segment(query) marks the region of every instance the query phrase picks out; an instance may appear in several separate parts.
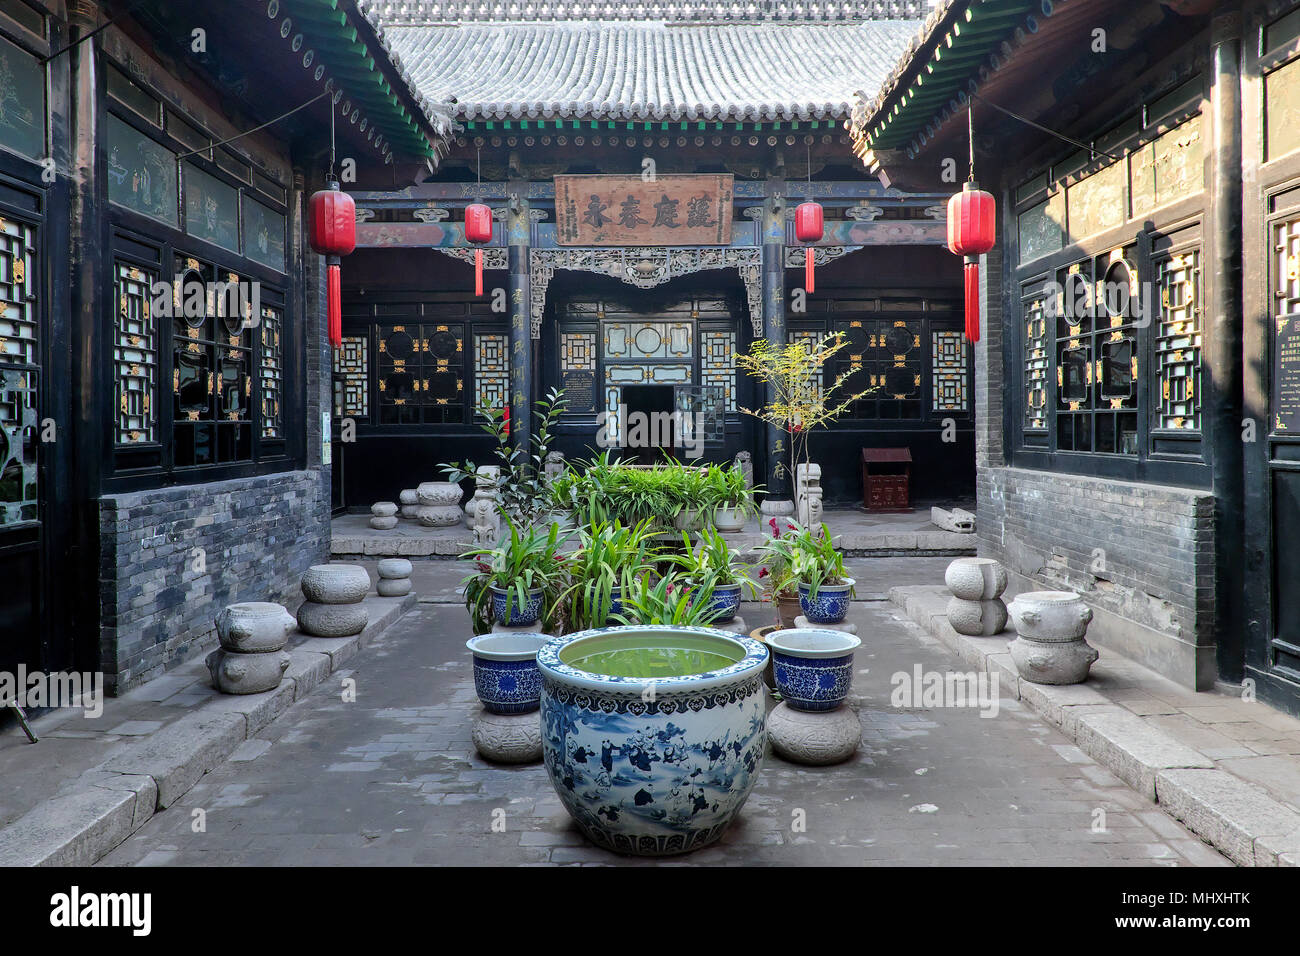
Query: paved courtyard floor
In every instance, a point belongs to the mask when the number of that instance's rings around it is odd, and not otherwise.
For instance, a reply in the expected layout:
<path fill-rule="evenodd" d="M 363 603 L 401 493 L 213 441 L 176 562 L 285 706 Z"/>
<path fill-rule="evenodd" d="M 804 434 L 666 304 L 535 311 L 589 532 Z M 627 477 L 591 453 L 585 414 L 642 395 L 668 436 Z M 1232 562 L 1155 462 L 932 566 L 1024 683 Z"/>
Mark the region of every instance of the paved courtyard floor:
<path fill-rule="evenodd" d="M 155 817 L 102 861 L 102 865 L 511 865 L 582 864 L 647 865 L 650 861 L 620 858 L 586 844 L 560 805 L 541 766 L 495 767 L 476 756 L 469 738 L 475 708 L 465 612 L 455 604 L 422 603 L 374 644 L 207 776 L 178 803 Z M 854 680 L 864 744 L 854 760 L 833 768 L 802 768 L 770 755 L 739 821 L 718 845 L 666 864 L 1004 865 L 1228 865 L 1227 861 L 1076 748 L 1019 702 L 1001 696 L 996 717 L 981 717 L 977 708 L 892 707 L 893 674 L 961 669 L 958 659 L 882 601 L 859 601 L 850 613 L 864 639 Z M 902 559 L 880 568 L 869 590 L 934 575 L 925 559 Z M 446 583 L 460 579 L 452 562 L 422 562 L 421 571 Z M 754 604 L 743 609 L 752 627 L 764 623 L 769 608 Z M 355 702 L 343 700 L 344 684 L 355 681 Z M 454 601 L 450 587 L 437 595 Z"/>

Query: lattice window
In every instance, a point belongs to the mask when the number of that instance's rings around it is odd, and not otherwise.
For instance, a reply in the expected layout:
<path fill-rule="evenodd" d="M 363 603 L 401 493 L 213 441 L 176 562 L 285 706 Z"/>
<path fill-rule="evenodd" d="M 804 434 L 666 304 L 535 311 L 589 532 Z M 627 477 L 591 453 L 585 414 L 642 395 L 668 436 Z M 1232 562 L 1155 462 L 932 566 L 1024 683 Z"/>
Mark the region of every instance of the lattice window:
<path fill-rule="evenodd" d="M 31 288 L 30 275 L 35 232 L 29 225 L 0 218 L 0 362 L 33 366 L 38 364 L 37 348 L 38 344 L 35 301 L 27 299 Z"/>
<path fill-rule="evenodd" d="M 560 337 L 560 378 L 566 401 L 566 411 L 570 413 L 587 414 L 594 412 L 596 396 L 597 333 L 593 331 L 564 331 Z"/>
<path fill-rule="evenodd" d="M 151 314 L 152 287 L 159 278 L 158 272 L 117 260 L 115 264 L 117 309 L 115 322 L 114 363 L 116 378 L 117 413 L 115 439 L 118 444 L 149 443 L 157 440 L 156 398 L 158 361 L 156 322 Z"/>
<path fill-rule="evenodd" d="M 1201 423 L 1200 413 L 1202 328 L 1200 310 L 1200 251 L 1192 250 L 1155 262 L 1159 317 L 1155 346 L 1155 357 L 1159 394 L 1158 399 L 1157 428 L 1199 430 Z"/>
<path fill-rule="evenodd" d="M 38 426 L 37 395 L 37 373 L 33 370 L 21 370 L 0 366 L 0 525 L 38 520 L 38 471 L 36 434 Z"/>
<path fill-rule="evenodd" d="M 705 386 L 711 386 L 722 390 L 724 410 L 728 412 L 736 412 L 736 374 L 735 359 L 736 337 L 735 331 L 705 331 L 701 333 L 701 383 Z"/>
<path fill-rule="evenodd" d="M 501 409 L 508 405 L 510 389 L 509 337 L 503 333 L 475 333 L 474 338 L 475 407 Z M 594 334 L 592 345 L 594 350 Z"/>
<path fill-rule="evenodd" d="M 368 341 L 365 336 L 343 336 L 341 348 L 334 352 L 334 404 L 335 416 L 339 418 L 369 418 L 369 406 L 368 378 L 369 374 Z"/>
<path fill-rule="evenodd" d="M 379 390 L 378 401 L 381 423 L 460 423 L 466 420 L 464 388 L 465 363 L 464 324 L 441 324 L 380 326 L 379 331 Z"/>
<path fill-rule="evenodd" d="M 1027 430 L 1046 430 L 1048 426 L 1046 414 L 1050 368 L 1050 358 L 1047 352 L 1047 322 L 1043 299 L 1037 298 L 1024 302 L 1025 331 L 1024 348 L 1024 404 L 1023 427 Z"/>
<path fill-rule="evenodd" d="M 932 345 L 932 410 L 966 412 L 968 408 L 967 347 L 964 335 L 960 332 L 938 331 L 931 333 Z"/>
<path fill-rule="evenodd" d="M 1137 271 L 1128 251 L 1122 249 L 1070 267 L 1059 274 L 1060 300 L 1053 304 L 1057 317 L 1057 447 L 1061 450 L 1138 455 L 1137 390 L 1140 363 L 1137 351 L 1136 329 L 1139 310 Z"/>
<path fill-rule="evenodd" d="M 252 457 L 252 363 L 251 334 L 239 309 L 227 309 L 212 291 L 219 277 L 214 267 L 192 258 L 177 257 L 176 272 L 183 280 L 174 290 L 173 349 L 173 458 L 177 467 L 246 460 Z M 184 291 L 194 282 L 205 283 L 209 291 L 201 314 L 186 314 Z M 233 273 L 219 274 L 221 283 L 242 283 L 241 278 Z"/>
<path fill-rule="evenodd" d="M 281 309 L 270 306 L 262 306 L 260 319 L 261 341 L 260 376 L 262 420 L 261 418 L 262 438 L 275 439 L 283 438 L 283 347 L 282 343 L 283 321 Z"/>
<path fill-rule="evenodd" d="M 32 271 L 32 250 L 35 243 L 35 230 L 26 224 L 0 219 L 0 525 L 39 520 L 37 431 L 39 420 L 38 405 L 38 346 L 37 301 L 28 295 L 37 288 Z"/>
<path fill-rule="evenodd" d="M 863 398 L 851 404 L 845 418 L 860 419 L 914 420 L 922 417 L 922 379 L 925 356 L 922 344 L 923 322 L 919 320 L 862 319 L 850 321 L 845 329 L 848 344 L 831 360 L 828 381 L 846 376 L 839 397 L 854 393 L 866 393 Z"/>

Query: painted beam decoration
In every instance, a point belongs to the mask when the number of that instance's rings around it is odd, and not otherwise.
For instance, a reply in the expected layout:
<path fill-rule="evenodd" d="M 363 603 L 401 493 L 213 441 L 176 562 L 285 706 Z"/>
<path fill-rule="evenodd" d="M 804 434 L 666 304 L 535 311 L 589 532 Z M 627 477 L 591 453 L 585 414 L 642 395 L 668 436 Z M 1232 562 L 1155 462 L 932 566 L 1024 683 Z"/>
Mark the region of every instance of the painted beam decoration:
<path fill-rule="evenodd" d="M 640 175 L 585 175 L 555 176 L 556 236 L 561 246 L 659 246 L 726 245 L 730 242 L 734 183 L 732 174 L 703 174 L 699 175 L 660 175 L 647 180 Z"/>

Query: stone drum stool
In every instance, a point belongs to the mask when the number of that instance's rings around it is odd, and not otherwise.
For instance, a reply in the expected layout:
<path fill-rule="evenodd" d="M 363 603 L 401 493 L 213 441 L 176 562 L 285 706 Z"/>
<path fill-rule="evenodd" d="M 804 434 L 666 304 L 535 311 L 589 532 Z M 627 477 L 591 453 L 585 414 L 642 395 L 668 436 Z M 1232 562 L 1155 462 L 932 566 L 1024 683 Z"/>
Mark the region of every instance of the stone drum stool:
<path fill-rule="evenodd" d="M 370 590 L 370 579 L 365 569 L 356 565 L 329 564 L 312 566 L 301 578 L 301 587 L 306 600 L 299 609 L 297 618 L 300 629 L 307 635 L 320 637 L 345 637 L 362 633 L 368 622 L 368 613 L 362 601 Z"/>
<path fill-rule="evenodd" d="M 1077 593 L 1061 591 L 1033 591 L 1019 594 L 1008 608 L 1018 634 L 1008 648 L 1020 676 L 1031 682 L 1056 685 L 1080 683 L 1086 680 L 1090 667 L 1099 658 L 1099 652 L 1085 641 L 1085 634 L 1094 613 Z"/>
<path fill-rule="evenodd" d="M 401 491 L 399 496 L 400 510 L 400 517 L 404 519 L 416 520 L 419 503 L 418 495 L 416 489 L 406 489 Z"/>
<path fill-rule="evenodd" d="M 372 505 L 371 512 L 372 516 L 369 521 L 370 528 L 377 530 L 392 530 L 398 524 L 398 506 L 391 502 L 379 502 Z"/>
<path fill-rule="evenodd" d="M 945 583 L 954 596 L 948 604 L 947 615 L 952 626 L 959 634 L 971 636 L 994 636 L 1006 627 L 1008 612 L 1001 596 L 1007 585 L 1006 569 L 996 560 L 985 558 L 959 558 L 950 563 L 945 573 Z"/>
<path fill-rule="evenodd" d="M 377 570 L 379 577 L 376 587 L 378 594 L 382 597 L 398 598 L 409 594 L 412 588 L 410 577 L 412 570 L 412 565 L 409 560 L 402 558 L 385 558 L 378 562 Z"/>
<path fill-rule="evenodd" d="M 283 649 L 295 620 L 282 605 L 266 602 L 250 602 L 228 605 L 216 616 L 214 623 L 222 646 L 205 658 L 215 689 L 228 694 L 250 694 L 268 691 L 278 686 L 291 660 Z"/>
<path fill-rule="evenodd" d="M 417 496 L 419 504 L 416 514 L 419 523 L 425 527 L 447 527 L 459 524 L 464 519 L 459 504 L 461 497 L 461 489 L 459 485 L 451 482 L 424 482 L 417 489 Z"/>

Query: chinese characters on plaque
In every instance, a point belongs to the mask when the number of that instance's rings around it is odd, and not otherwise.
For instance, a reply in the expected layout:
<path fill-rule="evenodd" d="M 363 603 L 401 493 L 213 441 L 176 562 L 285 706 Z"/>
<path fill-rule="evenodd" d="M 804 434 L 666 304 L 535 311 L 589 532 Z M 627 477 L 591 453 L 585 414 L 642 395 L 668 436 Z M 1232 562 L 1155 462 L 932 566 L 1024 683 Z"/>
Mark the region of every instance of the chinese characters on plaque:
<path fill-rule="evenodd" d="M 1275 431 L 1300 432 L 1300 318 L 1288 317 L 1277 319 L 1277 337 L 1275 353 L 1274 387 Z"/>
<path fill-rule="evenodd" d="M 555 177 L 557 240 L 562 245 L 593 246 L 638 245 L 642 246 L 725 245 L 730 243 L 733 178 L 731 174 L 705 174 L 697 175 L 660 175 L 648 182 L 639 175 L 584 175 Z"/>

